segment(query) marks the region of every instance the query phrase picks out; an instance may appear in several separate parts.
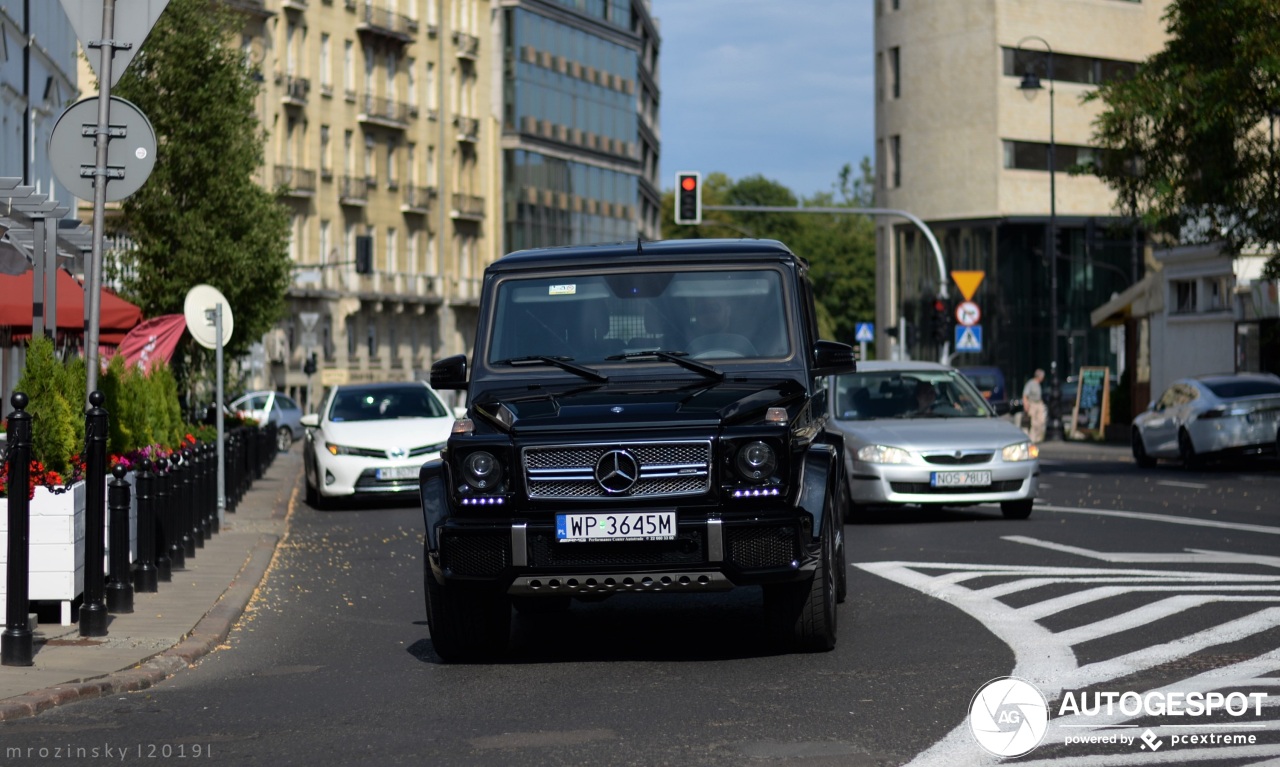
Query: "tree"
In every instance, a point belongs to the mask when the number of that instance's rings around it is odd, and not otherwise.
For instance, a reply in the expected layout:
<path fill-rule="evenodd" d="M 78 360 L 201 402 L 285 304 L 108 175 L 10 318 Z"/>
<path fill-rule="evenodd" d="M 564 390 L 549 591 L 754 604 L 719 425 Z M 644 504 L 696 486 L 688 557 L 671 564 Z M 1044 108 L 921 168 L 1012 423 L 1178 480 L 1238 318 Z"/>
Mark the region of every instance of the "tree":
<path fill-rule="evenodd" d="M 152 122 L 158 138 L 157 162 L 151 176 L 141 189 L 122 203 L 121 227 L 136 244 L 136 249 L 121 255 L 127 268 L 122 276 L 125 294 L 151 316 L 181 312 L 187 291 L 196 284 L 209 283 L 225 294 L 234 313 L 236 332 L 226 345 L 229 355 L 242 354 L 283 315 L 290 268 L 287 212 L 271 192 L 255 184 L 254 175 L 262 165 L 264 136 L 253 110 L 259 87 L 239 50 L 226 44 L 238 35 L 239 19 L 222 4 L 203 0 L 171 0 L 135 59 L 112 93 L 135 103 Z"/>
<path fill-rule="evenodd" d="M 1132 78 L 1111 80 L 1084 98 L 1104 104 L 1095 124 L 1095 142 L 1104 150 L 1096 173 L 1115 190 L 1122 205 L 1137 212 L 1150 229 L 1187 244 L 1220 241 L 1232 255 L 1248 248 L 1272 248 L 1280 242 L 1280 168 L 1274 138 L 1274 122 L 1280 109 L 1280 38 L 1274 33 L 1280 22 L 1280 5 L 1273 0 L 1173 0 L 1164 16 L 1170 38 L 1165 48 L 1140 65 Z M 1268 263 L 1269 274 L 1280 275 L 1280 258 L 1273 256 Z"/>

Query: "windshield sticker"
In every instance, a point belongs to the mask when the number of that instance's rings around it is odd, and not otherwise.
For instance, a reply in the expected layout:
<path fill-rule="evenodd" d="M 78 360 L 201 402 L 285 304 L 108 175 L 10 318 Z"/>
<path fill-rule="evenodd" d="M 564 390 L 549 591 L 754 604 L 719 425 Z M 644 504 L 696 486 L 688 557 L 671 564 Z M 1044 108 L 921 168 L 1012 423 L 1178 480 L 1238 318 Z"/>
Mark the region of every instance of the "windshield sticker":
<path fill-rule="evenodd" d="M 576 284 L 568 284 L 564 285 L 549 285 L 549 295 L 574 295 L 576 292 Z"/>

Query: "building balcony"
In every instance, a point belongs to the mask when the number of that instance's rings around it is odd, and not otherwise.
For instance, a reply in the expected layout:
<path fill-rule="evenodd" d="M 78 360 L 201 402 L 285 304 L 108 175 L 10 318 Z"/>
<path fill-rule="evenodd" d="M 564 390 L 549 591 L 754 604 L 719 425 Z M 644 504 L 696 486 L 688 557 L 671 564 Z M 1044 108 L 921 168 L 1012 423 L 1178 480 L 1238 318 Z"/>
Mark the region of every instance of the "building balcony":
<path fill-rule="evenodd" d="M 480 40 L 479 37 L 458 31 L 453 32 L 453 41 L 457 50 L 457 57 L 475 61 L 478 57 Z"/>
<path fill-rule="evenodd" d="M 388 99 L 365 94 L 358 118 L 359 122 L 379 125 L 385 127 L 396 129 L 404 129 L 408 127 L 410 118 L 410 110 L 406 104 Z"/>
<path fill-rule="evenodd" d="M 478 139 L 479 128 L 480 124 L 478 119 L 469 117 L 459 116 L 455 116 L 453 122 L 457 132 L 457 140 L 466 142 L 475 143 Z"/>
<path fill-rule="evenodd" d="M 311 197 L 315 195 L 317 184 L 317 176 L 316 171 L 287 165 L 275 165 L 274 170 L 274 180 L 276 188 L 281 190 L 282 195 L 297 197 Z"/>
<path fill-rule="evenodd" d="M 416 20 L 382 7 L 376 6 L 370 2 L 366 2 L 358 12 L 357 31 L 367 33 L 403 43 L 412 42 L 414 34 L 418 31 L 419 24 Z"/>
<path fill-rule="evenodd" d="M 310 89 L 310 83 L 309 79 L 283 73 L 277 73 L 275 77 L 275 83 L 282 88 L 281 98 L 283 104 L 295 106 L 306 106 Z"/>
<path fill-rule="evenodd" d="M 407 213 L 428 214 L 430 207 L 439 194 L 434 187 L 423 187 L 410 185 L 405 187 L 401 211 Z"/>
<path fill-rule="evenodd" d="M 344 176 L 340 178 L 339 200 L 342 205 L 359 206 L 366 206 L 368 201 L 369 183 L 365 177 Z"/>
<path fill-rule="evenodd" d="M 478 196 L 459 193 L 453 193 L 452 198 L 451 217 L 455 219 L 475 221 L 483 221 L 485 217 L 485 198 Z"/>
<path fill-rule="evenodd" d="M 223 4 L 229 8 L 247 15 L 263 19 L 267 19 L 275 16 L 276 12 L 267 8 L 264 0 L 223 0 Z"/>
<path fill-rule="evenodd" d="M 303 11 L 307 10 L 308 4 L 308 0 L 282 0 L 281 6 L 286 10 Z"/>

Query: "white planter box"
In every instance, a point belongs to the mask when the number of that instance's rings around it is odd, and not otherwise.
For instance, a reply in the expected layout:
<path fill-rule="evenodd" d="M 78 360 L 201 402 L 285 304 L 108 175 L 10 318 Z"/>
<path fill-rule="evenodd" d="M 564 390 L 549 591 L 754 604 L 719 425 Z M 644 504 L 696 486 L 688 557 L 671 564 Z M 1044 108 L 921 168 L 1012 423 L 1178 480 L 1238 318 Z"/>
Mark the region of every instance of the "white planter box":
<path fill-rule="evenodd" d="M 71 604 L 83 591 L 84 578 L 85 510 L 85 484 L 82 480 L 65 493 L 56 494 L 43 487 L 37 487 L 30 503 L 29 556 L 29 600 L 61 601 L 61 617 L 63 626 L 71 624 Z M 8 499 L 0 499 L 0 623 L 7 620 Z"/>

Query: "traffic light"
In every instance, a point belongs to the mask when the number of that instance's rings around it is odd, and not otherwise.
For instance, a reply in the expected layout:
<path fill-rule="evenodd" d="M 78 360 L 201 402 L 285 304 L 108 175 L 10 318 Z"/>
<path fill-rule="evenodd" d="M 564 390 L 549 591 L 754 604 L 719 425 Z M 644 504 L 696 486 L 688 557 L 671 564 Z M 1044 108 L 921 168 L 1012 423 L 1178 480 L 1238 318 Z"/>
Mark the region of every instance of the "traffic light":
<path fill-rule="evenodd" d="M 356 273 L 364 275 L 372 274 L 372 254 L 373 246 L 372 237 L 368 235 L 356 236 L 355 245 L 355 259 Z"/>
<path fill-rule="evenodd" d="M 931 317 L 931 329 L 934 340 L 940 345 L 950 340 L 952 326 L 950 309 L 945 299 L 941 297 L 935 297 L 932 302 Z"/>
<path fill-rule="evenodd" d="M 317 370 L 318 366 L 317 361 L 317 353 L 313 352 L 307 357 L 304 363 L 303 370 L 306 375 L 309 376 L 313 375 Z"/>
<path fill-rule="evenodd" d="M 702 208 L 701 201 L 701 178 L 699 172 L 677 172 L 676 180 L 675 224 L 694 225 L 700 224 Z"/>

